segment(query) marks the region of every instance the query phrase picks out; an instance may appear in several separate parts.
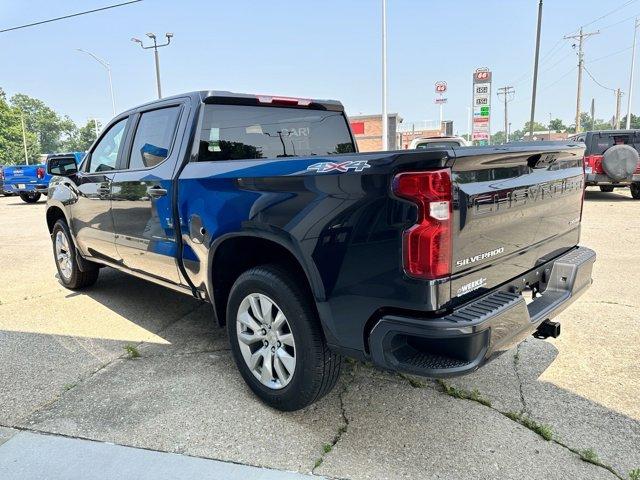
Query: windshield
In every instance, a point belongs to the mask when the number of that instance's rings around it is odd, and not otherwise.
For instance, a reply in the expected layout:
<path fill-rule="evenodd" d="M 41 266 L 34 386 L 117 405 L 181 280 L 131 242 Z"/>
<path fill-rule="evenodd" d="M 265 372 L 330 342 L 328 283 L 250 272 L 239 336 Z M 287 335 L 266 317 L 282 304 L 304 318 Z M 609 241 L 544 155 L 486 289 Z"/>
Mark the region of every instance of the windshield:
<path fill-rule="evenodd" d="M 291 108 L 230 105 L 205 105 L 203 125 L 200 135 L 199 161 L 269 158 L 300 156 L 328 155 L 354 152 L 355 148 L 344 115 L 340 112 Z"/>

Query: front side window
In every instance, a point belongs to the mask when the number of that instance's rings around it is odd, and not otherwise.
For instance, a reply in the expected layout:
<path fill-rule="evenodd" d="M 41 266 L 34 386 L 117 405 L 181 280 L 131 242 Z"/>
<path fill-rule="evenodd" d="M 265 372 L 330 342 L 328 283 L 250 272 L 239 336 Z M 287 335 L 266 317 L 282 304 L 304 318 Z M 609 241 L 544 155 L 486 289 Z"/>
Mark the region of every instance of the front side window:
<path fill-rule="evenodd" d="M 115 169 L 117 161 L 118 154 L 125 130 L 128 118 L 124 118 L 113 125 L 101 139 L 94 149 L 91 155 L 89 167 L 89 173 L 102 172 L 107 172 Z"/>
<path fill-rule="evenodd" d="M 346 119 L 341 112 L 279 107 L 227 105 L 205 105 L 203 124 L 200 134 L 199 151 L 199 161 L 275 158 L 302 156 L 328 155 L 355 152 Z"/>
<path fill-rule="evenodd" d="M 175 106 L 146 112 L 141 115 L 133 142 L 129 165 L 129 169 L 139 169 L 153 167 L 164 161 L 168 156 L 175 133 L 181 106 Z"/>

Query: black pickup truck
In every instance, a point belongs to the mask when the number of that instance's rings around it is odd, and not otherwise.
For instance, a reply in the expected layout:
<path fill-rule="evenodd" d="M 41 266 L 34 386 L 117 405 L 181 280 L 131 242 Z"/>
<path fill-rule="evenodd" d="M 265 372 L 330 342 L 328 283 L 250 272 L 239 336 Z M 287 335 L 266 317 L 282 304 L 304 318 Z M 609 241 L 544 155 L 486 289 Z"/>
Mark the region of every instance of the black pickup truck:
<path fill-rule="evenodd" d="M 94 284 L 101 266 L 111 267 L 210 302 L 214 321 L 227 327 L 233 356 L 244 380 L 263 401 L 280 410 L 296 410 L 316 401 L 335 385 L 344 355 L 370 361 L 381 368 L 435 377 L 469 373 L 530 335 L 558 336 L 559 324 L 549 321 L 590 285 L 595 252 L 579 246 L 584 181 L 582 143 L 551 143 L 359 153 L 340 102 L 202 91 L 160 100 L 126 111 L 112 120 L 79 165 L 69 157 L 48 162 L 51 179 L 46 215 L 60 281 L 73 290 Z"/>

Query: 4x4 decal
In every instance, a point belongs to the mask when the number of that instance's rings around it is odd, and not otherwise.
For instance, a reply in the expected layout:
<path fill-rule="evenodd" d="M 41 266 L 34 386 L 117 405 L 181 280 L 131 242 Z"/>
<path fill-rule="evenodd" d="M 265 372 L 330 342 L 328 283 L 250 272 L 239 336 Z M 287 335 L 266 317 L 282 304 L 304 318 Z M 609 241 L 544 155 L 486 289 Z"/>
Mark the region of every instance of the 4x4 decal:
<path fill-rule="evenodd" d="M 365 170 L 364 169 L 372 167 L 368 163 L 368 161 L 346 161 L 344 162 L 322 162 L 314 164 L 306 168 L 311 171 L 316 171 L 319 173 L 325 173 L 335 171 L 341 172 L 343 173 L 352 170 L 356 172 L 361 172 Z"/>

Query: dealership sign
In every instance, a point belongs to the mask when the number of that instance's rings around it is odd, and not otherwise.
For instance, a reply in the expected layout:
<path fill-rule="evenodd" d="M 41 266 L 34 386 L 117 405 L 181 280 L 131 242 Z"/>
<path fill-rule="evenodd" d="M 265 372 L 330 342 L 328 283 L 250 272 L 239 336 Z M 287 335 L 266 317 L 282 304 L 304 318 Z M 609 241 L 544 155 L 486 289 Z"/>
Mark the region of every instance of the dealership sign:
<path fill-rule="evenodd" d="M 478 68 L 473 75 L 473 99 L 472 140 L 476 140 L 484 143 L 490 141 L 490 123 L 491 101 L 491 85 L 492 73 L 486 68 Z"/>

